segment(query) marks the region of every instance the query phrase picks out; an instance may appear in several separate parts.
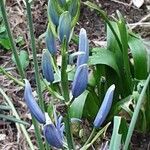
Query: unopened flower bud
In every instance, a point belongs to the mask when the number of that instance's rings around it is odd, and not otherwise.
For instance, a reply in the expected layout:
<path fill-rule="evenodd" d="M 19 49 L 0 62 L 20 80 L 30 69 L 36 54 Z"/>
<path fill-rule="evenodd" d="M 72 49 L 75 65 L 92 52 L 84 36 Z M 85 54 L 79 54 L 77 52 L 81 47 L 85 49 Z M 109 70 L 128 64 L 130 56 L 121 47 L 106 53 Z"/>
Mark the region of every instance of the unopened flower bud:
<path fill-rule="evenodd" d="M 72 94 L 74 98 L 75 98 L 82 94 L 85 90 L 87 86 L 88 80 L 88 71 L 87 64 L 82 64 L 84 65 L 79 65 L 81 66 L 77 67 L 77 71 L 76 69 L 74 80 L 72 86 Z"/>
<path fill-rule="evenodd" d="M 56 40 L 54 35 L 52 31 L 49 26 L 47 28 L 45 40 L 47 49 L 48 49 L 51 54 L 52 55 L 56 55 L 57 50 L 56 45 Z"/>
<path fill-rule="evenodd" d="M 45 50 L 43 53 L 42 58 L 42 71 L 45 78 L 48 82 L 52 83 L 54 80 L 54 75 L 53 68 L 51 62 L 50 55 L 49 51 Z"/>
<path fill-rule="evenodd" d="M 83 64 L 87 64 L 88 63 L 89 53 L 89 44 L 86 31 L 83 27 L 80 31 L 79 38 L 79 50 L 77 51 L 81 52 L 85 52 L 84 53 L 83 55 L 79 55 L 77 59 L 77 67 Z"/>
<path fill-rule="evenodd" d="M 49 0 L 48 3 L 48 16 L 49 18 L 55 26 L 58 26 L 59 22 L 59 15 L 56 9 L 55 2 L 57 0 Z"/>
<path fill-rule="evenodd" d="M 114 83 L 113 85 L 111 85 L 108 89 L 106 93 L 103 101 L 100 108 L 94 121 L 94 127 L 99 128 L 105 120 L 110 110 L 112 103 L 114 93 L 115 87 Z"/>
<path fill-rule="evenodd" d="M 59 38 L 62 43 L 64 39 L 65 37 L 67 42 L 68 43 L 70 39 L 71 27 L 71 18 L 70 13 L 66 11 L 67 12 L 62 13 L 59 20 L 58 33 Z"/>
<path fill-rule="evenodd" d="M 33 115 L 31 116 L 34 116 L 39 123 L 44 124 L 45 124 L 46 121 L 45 116 L 45 115 L 40 108 L 37 103 L 33 96 L 31 86 L 28 80 L 25 79 L 25 85 L 24 98 L 27 105 L 29 109 L 31 114 Z"/>

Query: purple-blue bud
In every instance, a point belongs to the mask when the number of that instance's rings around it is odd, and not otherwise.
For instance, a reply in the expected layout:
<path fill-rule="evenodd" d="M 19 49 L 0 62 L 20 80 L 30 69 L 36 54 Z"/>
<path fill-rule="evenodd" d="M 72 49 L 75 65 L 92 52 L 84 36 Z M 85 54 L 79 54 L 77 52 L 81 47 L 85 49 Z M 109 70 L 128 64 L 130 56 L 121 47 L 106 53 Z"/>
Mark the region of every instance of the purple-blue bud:
<path fill-rule="evenodd" d="M 68 43 L 70 39 L 71 27 L 71 17 L 69 12 L 67 11 L 63 13 L 62 13 L 59 20 L 58 33 L 59 39 L 62 43 L 64 39 L 65 38 L 66 38 L 66 42 Z"/>
<path fill-rule="evenodd" d="M 25 88 L 24 95 L 24 99 L 30 111 L 31 115 L 35 117 L 38 122 L 42 124 L 45 124 L 46 120 L 45 115 L 40 108 L 37 103 L 32 94 L 32 91 L 31 86 L 28 80 L 25 79 Z"/>
<path fill-rule="evenodd" d="M 86 31 L 83 27 L 80 31 L 79 38 L 79 52 L 84 52 L 84 54 L 83 55 L 79 55 L 77 59 L 77 67 L 83 64 L 87 64 L 88 63 L 89 53 L 89 44 Z"/>
<path fill-rule="evenodd" d="M 50 20 L 51 18 L 52 23 L 56 26 L 58 26 L 59 22 L 59 15 L 56 9 L 55 4 L 55 0 L 49 0 L 48 3 L 48 16 Z"/>
<path fill-rule="evenodd" d="M 114 93 L 115 87 L 114 83 L 113 85 L 111 85 L 108 89 L 106 93 L 103 101 L 100 108 L 94 121 L 94 126 L 95 128 L 99 128 L 105 120 L 110 110 L 112 103 Z"/>
<path fill-rule="evenodd" d="M 74 98 L 75 98 L 82 94 L 85 90 L 87 86 L 88 80 L 88 71 L 87 64 L 82 64 L 84 65 L 80 65 L 79 68 L 78 66 L 76 72 L 75 73 L 74 80 L 72 86 L 72 94 Z"/>
<path fill-rule="evenodd" d="M 52 55 L 56 55 L 57 50 L 56 45 L 56 40 L 54 35 L 50 27 L 49 28 L 49 24 L 47 28 L 45 40 L 47 49 L 48 49 L 51 54 Z"/>
<path fill-rule="evenodd" d="M 69 5 L 68 11 L 70 12 L 72 18 L 76 16 L 78 9 L 79 5 L 79 1 L 77 0 L 72 0 L 70 4 Z"/>
<path fill-rule="evenodd" d="M 43 53 L 42 58 L 42 71 L 45 78 L 48 82 L 52 83 L 54 80 L 54 74 L 51 62 L 50 55 L 49 51 L 45 50 Z"/>
<path fill-rule="evenodd" d="M 44 134 L 45 138 L 50 145 L 54 147 L 59 149 L 62 148 L 63 148 L 63 139 L 61 133 L 54 125 L 55 124 L 49 123 L 51 124 L 46 124 L 44 127 Z"/>

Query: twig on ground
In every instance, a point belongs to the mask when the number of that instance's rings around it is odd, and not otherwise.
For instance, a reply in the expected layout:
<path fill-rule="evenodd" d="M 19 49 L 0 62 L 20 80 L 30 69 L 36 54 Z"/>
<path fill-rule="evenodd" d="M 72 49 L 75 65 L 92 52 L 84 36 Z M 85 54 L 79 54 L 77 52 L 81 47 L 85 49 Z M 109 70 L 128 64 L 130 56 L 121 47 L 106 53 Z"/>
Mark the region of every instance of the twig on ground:
<path fill-rule="evenodd" d="M 138 26 L 149 27 L 150 27 L 150 22 L 135 22 L 137 23 L 132 23 L 128 25 L 132 27 L 130 28 L 133 29 Z"/>
<path fill-rule="evenodd" d="M 124 5 L 124 6 L 133 7 L 135 9 L 139 9 L 134 6 L 132 6 L 132 0 L 130 0 L 130 3 L 127 3 L 116 0 L 110 0 L 113 2 Z"/>
<path fill-rule="evenodd" d="M 135 29 L 137 26 L 147 20 L 149 17 L 150 19 L 150 13 L 148 14 L 139 21 L 140 22 L 135 23 L 135 24 L 132 28 L 131 26 L 131 30 Z M 150 26 L 150 21 L 149 24 Z M 145 22 L 145 23 L 146 23 L 147 22 Z M 130 24 L 129 23 L 129 25 L 130 25 Z"/>

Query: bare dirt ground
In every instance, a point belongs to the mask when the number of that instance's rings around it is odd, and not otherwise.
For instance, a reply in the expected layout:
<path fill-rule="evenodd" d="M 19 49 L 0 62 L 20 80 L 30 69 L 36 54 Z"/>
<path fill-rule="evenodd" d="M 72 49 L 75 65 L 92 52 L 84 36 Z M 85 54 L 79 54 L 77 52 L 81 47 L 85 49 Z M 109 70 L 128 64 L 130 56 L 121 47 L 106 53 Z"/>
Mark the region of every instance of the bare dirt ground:
<path fill-rule="evenodd" d="M 10 0 L 6 2 L 7 6 L 7 10 L 12 31 L 15 38 L 22 36 L 25 42 L 20 48 L 18 45 L 18 49 L 24 49 L 31 53 L 29 46 L 30 39 L 29 39 L 27 26 L 26 19 L 26 14 L 24 2 L 23 0 Z M 82 4 L 80 19 L 75 29 L 75 31 L 77 34 L 82 26 L 87 30 L 88 36 L 90 40 L 91 45 L 101 45 L 106 39 L 105 24 L 95 11 L 90 10 L 90 9 L 83 5 Z M 109 14 L 110 18 L 114 18 L 116 10 L 119 10 L 125 17 L 128 24 L 132 24 L 131 28 L 132 27 L 143 18 L 150 13 L 150 9 L 149 11 L 146 3 L 139 9 L 133 6 L 134 5 L 129 6 L 129 0 L 121 0 L 122 3 L 115 2 L 110 0 L 94 0 L 98 5 Z M 22 135 L 17 129 L 15 124 L 11 122 L 7 121 L 0 120 L 0 150 L 28 150 L 27 144 L 24 137 Z M 23 89 L 18 86 L 12 81 L 8 80 L 7 77 L 0 75 L 0 84 L 12 100 L 16 108 L 22 119 L 31 122 L 31 119 L 28 113 L 26 106 L 23 101 Z M 35 0 L 32 9 L 33 17 L 35 32 L 35 36 L 37 39 L 46 31 L 47 21 L 47 14 L 46 10 L 47 4 L 47 0 Z M 138 133 L 134 133 L 132 140 L 132 150 L 145 150 L 149 149 L 150 139 L 150 135 L 148 134 L 143 135 Z M 11 52 L 3 51 L 0 47 L 0 65 L 10 70 L 10 73 L 14 76 L 18 78 L 19 77 L 17 73 L 14 68 L 14 65 L 11 60 Z M 145 26 L 141 26 L 137 25 L 139 26 L 134 26 L 134 31 L 138 32 L 144 38 L 150 39 L 150 27 Z M 34 79 L 34 75 L 33 66 L 31 62 L 27 71 L 27 73 L 33 87 L 35 82 Z M 37 43 L 37 51 L 40 55 L 42 50 L 45 47 L 42 41 L 39 46 Z M 29 133 L 34 144 L 36 142 L 33 133 L 33 129 L 29 128 Z M 4 100 L 0 94 L 0 104 L 4 103 Z M 11 115 L 11 112 L 2 112 Z"/>

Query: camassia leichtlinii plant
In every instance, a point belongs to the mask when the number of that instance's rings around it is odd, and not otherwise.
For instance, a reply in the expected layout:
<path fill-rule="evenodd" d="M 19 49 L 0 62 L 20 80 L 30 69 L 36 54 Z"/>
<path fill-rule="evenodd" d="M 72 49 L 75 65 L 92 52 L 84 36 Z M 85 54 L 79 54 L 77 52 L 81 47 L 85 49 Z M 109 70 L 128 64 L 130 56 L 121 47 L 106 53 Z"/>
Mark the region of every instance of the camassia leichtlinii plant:
<path fill-rule="evenodd" d="M 72 119 L 70 115 L 70 107 L 73 102 L 87 89 L 88 79 L 88 72 L 89 44 L 86 31 L 84 28 L 81 29 L 79 35 L 79 48 L 76 54 L 77 58 L 77 63 L 71 66 L 71 70 L 74 70 L 74 76 L 72 79 L 72 83 L 69 82 L 68 74 L 69 74 L 68 70 L 68 66 L 70 66 L 69 61 L 69 57 L 68 50 L 73 30 L 73 24 L 75 13 L 72 8 L 71 3 L 68 8 L 65 1 L 60 1 L 60 5 L 65 6 L 63 7 L 69 10 L 62 12 L 61 16 L 55 6 L 55 1 L 50 0 L 48 7 L 49 19 L 50 21 L 46 32 L 46 36 L 45 40 L 47 49 L 43 51 L 42 60 L 42 71 L 45 82 L 49 87 L 54 92 L 63 97 L 60 102 L 64 108 L 63 112 L 57 112 L 53 103 L 53 114 L 50 115 L 46 109 L 44 113 L 40 108 L 32 94 L 31 86 L 28 80 L 25 80 L 25 85 L 24 98 L 32 116 L 42 125 L 43 134 L 46 140 L 49 145 L 58 149 L 62 149 L 66 147 L 68 149 L 75 149 L 75 145 L 71 129 L 71 120 L 79 120 L 77 119 Z M 100 128 L 102 124 L 105 120 L 111 107 L 115 87 L 113 84 L 108 90 L 98 113 L 95 119 L 93 129 L 96 130 L 96 128 Z M 58 39 L 60 43 L 61 57 L 62 57 L 61 62 L 61 66 L 59 67 L 56 62 L 56 57 L 58 52 L 56 44 L 56 39 Z M 60 87 L 61 91 L 58 92 L 53 86 L 56 83 L 56 78 L 59 78 L 57 82 L 61 83 L 56 85 Z M 90 138 L 86 142 L 83 147 L 90 143 L 93 137 L 95 136 L 95 132 L 92 132 Z M 74 5 L 79 3 L 73 2 Z M 50 24 L 54 23 L 55 27 Z M 56 117 L 58 113 L 59 117 Z M 78 11 L 78 9 L 75 10 Z"/>
<path fill-rule="evenodd" d="M 123 145 L 125 142 L 124 150 L 128 148 L 132 133 L 139 113 L 140 113 L 139 121 L 142 123 L 137 125 L 137 129 L 144 131 L 150 131 L 149 122 L 150 122 L 149 103 L 150 94 L 149 90 L 149 86 L 150 75 L 147 77 L 149 73 L 149 65 L 146 51 L 140 38 L 128 30 L 124 19 L 118 11 L 118 20 L 110 21 L 106 13 L 88 1 L 83 3 L 96 10 L 101 14 L 101 16 L 107 24 L 107 48 L 96 47 L 89 50 L 89 42 L 87 36 L 86 30 L 82 28 L 80 31 L 79 36 L 78 52 L 70 54 L 69 47 L 73 35 L 74 28 L 79 18 L 80 6 L 80 0 L 48 0 L 48 22 L 47 29 L 45 33 L 45 39 L 46 49 L 43 50 L 41 65 L 43 77 L 42 81 L 51 95 L 51 100 L 50 104 L 44 102 L 41 90 L 41 83 L 39 75 L 38 64 L 36 54 L 35 44 L 31 11 L 30 5 L 31 1 L 26 0 L 27 11 L 32 47 L 36 81 L 37 85 L 37 92 L 39 101 L 39 105 L 32 94 L 32 90 L 29 81 L 25 78 L 25 84 L 24 99 L 30 111 L 35 129 L 36 136 L 38 144 L 40 150 L 49 149 L 49 145 L 57 149 L 76 149 L 71 127 L 73 119 L 74 120 L 81 122 L 83 117 L 90 119 L 93 129 L 88 139 L 82 141 L 81 143 L 85 143 L 79 147 L 83 150 L 85 150 L 89 148 L 101 134 L 105 132 L 109 125 L 109 122 L 104 128 L 100 128 L 116 114 L 123 110 L 127 111 L 132 118 L 128 133 L 127 135 L 123 133 Z M 17 54 L 11 34 L 12 33 L 8 32 L 11 40 L 12 47 L 20 74 L 24 77 L 20 64 L 19 58 Z M 120 132 L 122 132 L 119 127 L 115 130 L 118 132 L 112 139 L 110 144 L 112 147 L 116 144 L 116 140 L 119 136 L 119 145 L 121 145 L 121 137 Z M 3 0 L 1 0 L 3 15 L 8 31 L 10 30 L 9 28 Z M 3 71 L 8 77 L 19 83 L 18 80 Z M 37 122 L 42 126 L 42 133 L 38 127 Z M 62 60 L 58 62 L 57 57 L 59 53 Z M 75 55 L 77 59 L 76 64 L 69 60 L 74 60 Z M 131 49 L 131 59 L 128 54 L 128 49 Z M 46 142 L 43 142 L 42 135 L 44 135 Z M 118 116 L 118 118 L 114 120 L 121 121 Z M 103 147 L 108 147 L 108 143 Z M 57 99 L 56 103 L 53 99 Z"/>

